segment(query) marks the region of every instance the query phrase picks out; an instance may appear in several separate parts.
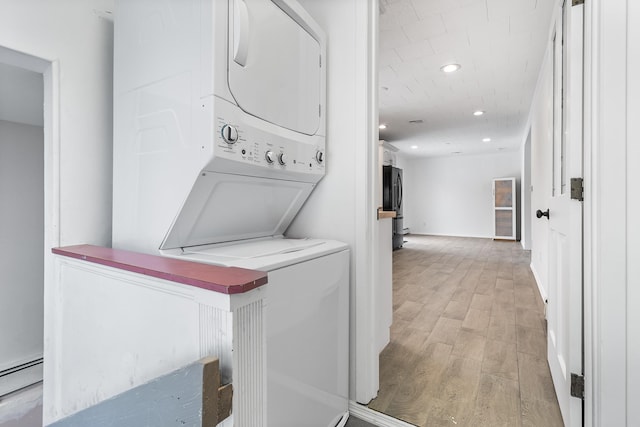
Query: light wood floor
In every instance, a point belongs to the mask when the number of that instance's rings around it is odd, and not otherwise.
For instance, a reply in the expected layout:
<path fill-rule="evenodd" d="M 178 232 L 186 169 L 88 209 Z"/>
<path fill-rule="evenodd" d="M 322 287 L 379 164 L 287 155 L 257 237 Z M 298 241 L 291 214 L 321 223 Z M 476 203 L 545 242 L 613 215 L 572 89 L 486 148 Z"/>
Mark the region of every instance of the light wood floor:
<path fill-rule="evenodd" d="M 368 404 L 370 408 L 418 426 L 563 426 L 562 421 L 546 358 L 546 336 L 542 302 L 529 266 L 529 253 L 522 250 L 519 243 L 481 239 L 423 236 L 407 236 L 404 248 L 394 252 L 393 297 L 394 316 L 390 343 L 380 355 L 380 389 L 378 397 Z"/>

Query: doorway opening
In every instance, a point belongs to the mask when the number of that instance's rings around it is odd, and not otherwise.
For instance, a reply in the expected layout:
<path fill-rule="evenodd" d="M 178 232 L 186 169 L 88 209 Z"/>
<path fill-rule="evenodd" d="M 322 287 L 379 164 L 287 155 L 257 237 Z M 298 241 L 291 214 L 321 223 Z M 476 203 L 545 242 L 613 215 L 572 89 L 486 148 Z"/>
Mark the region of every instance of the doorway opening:
<path fill-rule="evenodd" d="M 0 426 L 11 426 L 16 422 L 41 423 L 44 333 L 44 297 L 46 270 L 46 253 L 53 243 L 47 231 L 53 224 L 53 204 L 49 203 L 52 185 L 52 156 L 47 154 L 53 145 L 52 119 L 53 115 L 53 63 L 0 46 L 0 207 L 0 243 L 0 265 L 5 279 L 0 291 Z"/>

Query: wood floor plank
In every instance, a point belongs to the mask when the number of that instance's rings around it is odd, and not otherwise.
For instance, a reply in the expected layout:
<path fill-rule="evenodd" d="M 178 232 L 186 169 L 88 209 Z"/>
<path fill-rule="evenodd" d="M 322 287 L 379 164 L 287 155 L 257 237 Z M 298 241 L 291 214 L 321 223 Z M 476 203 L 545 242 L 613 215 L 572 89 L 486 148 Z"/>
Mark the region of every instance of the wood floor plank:
<path fill-rule="evenodd" d="M 413 320 L 410 324 L 412 328 L 419 329 L 426 332 L 431 332 L 440 318 L 441 312 L 435 311 L 430 307 L 424 307 Z"/>
<path fill-rule="evenodd" d="M 531 328 L 536 328 L 540 330 L 545 330 L 545 320 L 542 314 L 539 310 L 533 310 L 523 307 L 516 307 L 516 324 L 520 326 Z"/>
<path fill-rule="evenodd" d="M 496 280 L 496 289 L 513 290 L 514 286 L 514 280 L 512 279 L 507 279 L 502 277 L 498 277 Z"/>
<path fill-rule="evenodd" d="M 490 311 L 492 307 L 494 298 L 491 296 L 477 293 L 473 295 L 473 297 L 469 308 L 480 310 Z"/>
<path fill-rule="evenodd" d="M 429 337 L 429 342 L 437 342 L 454 345 L 463 322 L 461 320 L 451 319 L 444 317 L 440 317 L 436 323 Z"/>
<path fill-rule="evenodd" d="M 517 287 L 514 289 L 515 299 L 515 303 L 516 307 L 523 307 L 532 309 L 536 309 L 538 307 L 534 292 L 531 287 Z"/>
<path fill-rule="evenodd" d="M 529 354 L 518 352 L 518 360 L 520 387 L 520 391 L 523 399 L 534 400 L 540 400 L 552 403 L 557 401 L 553 384 L 550 374 L 548 365 L 545 359 L 539 359 Z"/>
<path fill-rule="evenodd" d="M 419 330 L 407 328 L 397 334 L 396 339 L 392 340 L 382 352 L 380 356 L 380 372 L 379 376 L 380 386 L 378 396 L 368 405 L 373 409 L 380 411 L 385 411 L 391 402 L 395 399 L 398 391 L 407 380 L 409 378 L 413 376 L 414 366 L 422 360 L 423 360 L 426 354 L 424 351 L 424 344 L 429 334 Z"/>
<path fill-rule="evenodd" d="M 505 316 L 508 312 L 504 312 L 499 315 L 492 314 L 488 328 L 487 335 L 487 339 L 516 343 L 517 339 L 516 332 L 515 313 L 512 320 Z"/>
<path fill-rule="evenodd" d="M 385 409 L 395 417 L 416 425 L 423 425 L 430 409 L 430 400 L 421 396 L 433 394 L 437 389 L 446 370 L 452 349 L 451 345 L 436 342 L 427 344 L 424 350 L 424 357 L 420 358 L 411 368 L 412 375 L 399 385 L 393 399 Z"/>
<path fill-rule="evenodd" d="M 516 326 L 516 330 L 517 346 L 518 352 L 526 353 L 542 360 L 546 360 L 547 351 L 546 350 L 546 337 L 544 331 L 537 328 L 529 328 L 517 325 Z"/>
<path fill-rule="evenodd" d="M 461 326 L 466 330 L 482 335 L 486 335 L 488 326 L 490 321 L 490 311 L 480 310 L 470 308 Z"/>
<path fill-rule="evenodd" d="M 408 321 L 413 320 L 422 309 L 424 305 L 418 302 L 407 300 L 393 313 L 394 317 L 394 322 L 396 319 Z"/>
<path fill-rule="evenodd" d="M 443 316 L 451 319 L 464 320 L 469 306 L 469 303 L 462 302 L 451 299 L 445 309 L 442 315 Z"/>
<path fill-rule="evenodd" d="M 468 289 L 460 287 L 459 287 L 454 294 L 451 299 L 455 301 L 466 303 L 468 305 L 469 305 L 473 297 L 474 293 L 473 289 Z"/>
<path fill-rule="evenodd" d="M 403 290 L 406 296 L 406 300 L 412 300 L 410 301 L 420 302 L 433 299 L 434 292 L 425 287 L 418 284 L 411 283 L 404 286 Z"/>
<path fill-rule="evenodd" d="M 522 425 L 528 427 L 537 427 L 541 426 L 550 427 L 564 427 L 564 425 L 560 410 L 557 404 L 553 404 L 545 401 L 537 400 L 522 399 L 521 403 Z"/>
<path fill-rule="evenodd" d="M 503 427 L 522 426 L 522 421 L 520 415 L 520 402 L 518 382 L 486 374 L 482 374 L 480 381 L 478 396 L 476 402 L 474 416 L 474 426 L 491 427 Z"/>
<path fill-rule="evenodd" d="M 463 330 L 461 330 L 458 334 L 452 353 L 452 356 L 463 358 L 467 358 L 482 361 L 484 357 L 485 345 L 486 341 L 485 337 Z M 514 347 L 514 354 L 515 352 L 515 345 Z"/>
<path fill-rule="evenodd" d="M 515 343 L 488 339 L 486 342 L 482 367 L 482 372 L 488 374 L 516 381 L 519 379 L 517 351 Z"/>
<path fill-rule="evenodd" d="M 512 311 L 515 307 L 515 294 L 513 289 L 496 288 L 493 299 L 495 303 L 505 304 L 506 307 L 510 307 Z M 510 310 L 505 310 L 508 311 Z"/>
<path fill-rule="evenodd" d="M 439 388 L 440 392 L 432 401 L 428 417 L 424 425 L 452 425 L 454 422 L 459 425 L 469 425 L 473 418 L 481 373 L 481 362 L 472 359 L 460 358 L 452 356 L 449 361 L 447 368 L 441 378 Z"/>
<path fill-rule="evenodd" d="M 497 272 L 489 270 L 484 270 L 480 278 L 476 287 L 476 293 L 488 295 L 492 295 L 495 289 L 495 285 L 497 277 Z"/>

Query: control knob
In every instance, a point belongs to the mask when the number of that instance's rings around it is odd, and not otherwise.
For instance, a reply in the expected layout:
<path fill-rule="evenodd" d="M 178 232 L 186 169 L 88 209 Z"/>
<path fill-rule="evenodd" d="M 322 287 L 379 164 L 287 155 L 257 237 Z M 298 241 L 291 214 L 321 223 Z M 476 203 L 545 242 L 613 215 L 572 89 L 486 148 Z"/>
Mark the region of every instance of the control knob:
<path fill-rule="evenodd" d="M 273 152 L 271 151 L 267 151 L 265 154 L 265 158 L 268 163 L 270 164 L 274 162 L 275 160 L 275 156 Z"/>
<path fill-rule="evenodd" d="M 221 131 L 222 136 L 223 140 L 229 144 L 234 144 L 238 139 L 238 133 L 237 129 L 233 126 L 225 124 L 222 128 Z"/>
<path fill-rule="evenodd" d="M 318 164 L 322 164 L 324 161 L 324 152 L 322 151 L 317 151 L 317 152 L 315 157 Z"/>
<path fill-rule="evenodd" d="M 285 165 L 287 162 L 287 155 L 284 153 L 280 153 L 278 156 L 278 160 L 280 164 L 281 165 Z"/>

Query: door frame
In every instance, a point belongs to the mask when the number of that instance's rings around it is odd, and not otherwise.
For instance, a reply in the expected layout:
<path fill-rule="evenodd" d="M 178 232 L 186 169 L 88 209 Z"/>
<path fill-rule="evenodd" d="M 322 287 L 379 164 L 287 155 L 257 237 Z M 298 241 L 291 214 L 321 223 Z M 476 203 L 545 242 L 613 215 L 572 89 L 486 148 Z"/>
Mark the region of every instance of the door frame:
<path fill-rule="evenodd" d="M 525 132 L 526 136 L 522 149 L 522 159 L 523 159 L 521 175 L 521 188 L 520 192 L 521 208 L 520 216 L 521 220 L 521 244 L 524 250 L 531 250 L 532 222 L 533 210 L 532 212 L 531 189 L 531 126 L 528 125 Z"/>
<path fill-rule="evenodd" d="M 43 131 L 44 143 L 44 244 L 42 249 L 44 256 L 44 295 L 45 301 L 47 290 L 53 286 L 53 257 L 50 252 L 51 248 L 60 246 L 60 144 L 59 107 L 60 103 L 59 86 L 59 64 L 57 60 L 50 60 L 27 53 L 0 46 L 0 62 L 42 74 L 43 78 L 44 102 L 43 106 L 44 122 Z M 43 348 L 47 346 L 48 331 L 52 326 L 45 323 Z M 44 317 L 46 318 L 46 303 Z"/>
<path fill-rule="evenodd" d="M 585 425 L 637 425 L 640 420 L 640 408 L 635 404 L 640 396 L 638 381 L 640 377 L 640 341 L 636 334 L 630 333 L 629 325 L 636 325 L 640 318 L 637 307 L 640 302 L 640 294 L 637 285 L 640 279 L 640 268 L 637 261 L 640 250 L 638 221 L 628 221 L 639 214 L 640 197 L 632 186 L 640 177 L 636 161 L 640 153 L 636 143 L 640 133 L 638 121 L 640 86 L 633 77 L 640 69 L 639 38 L 640 10 L 637 3 L 624 0 L 586 0 L 585 89 L 585 142 L 585 301 Z"/>
<path fill-rule="evenodd" d="M 376 295 L 376 271 L 377 261 L 380 255 L 377 245 L 378 239 L 377 205 L 379 197 L 377 193 L 378 143 L 377 51 L 378 43 L 378 1 L 355 2 L 356 20 L 356 55 L 355 59 L 357 75 L 366 76 L 356 88 L 356 96 L 361 102 L 355 124 L 357 128 L 362 130 L 363 138 L 359 140 L 357 149 L 364 154 L 355 165 L 356 186 L 355 201 L 355 216 L 363 221 L 356 221 L 354 255 L 355 282 L 352 291 L 352 321 L 354 335 L 351 350 L 351 383 L 354 387 L 350 392 L 350 399 L 362 404 L 366 404 L 377 396 L 379 385 L 379 361 L 376 343 L 375 319 Z"/>

